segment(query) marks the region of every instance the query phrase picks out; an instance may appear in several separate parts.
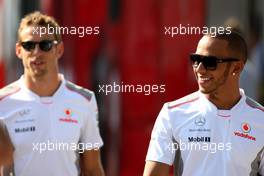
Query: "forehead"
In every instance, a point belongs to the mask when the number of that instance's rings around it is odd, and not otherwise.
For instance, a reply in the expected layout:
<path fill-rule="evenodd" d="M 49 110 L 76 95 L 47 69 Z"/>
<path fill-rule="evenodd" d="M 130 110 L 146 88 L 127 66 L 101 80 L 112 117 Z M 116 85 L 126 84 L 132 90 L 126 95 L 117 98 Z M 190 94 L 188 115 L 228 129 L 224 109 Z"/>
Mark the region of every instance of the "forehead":
<path fill-rule="evenodd" d="M 204 55 L 209 56 L 209 55 L 213 56 L 224 57 L 229 57 L 230 53 L 228 49 L 228 42 L 225 40 L 223 40 L 208 36 L 203 36 L 199 42 L 196 50 L 196 54 Z"/>
<path fill-rule="evenodd" d="M 36 26 L 30 25 L 32 26 L 25 26 L 22 30 L 20 34 L 20 37 L 21 41 L 29 41 L 29 40 L 33 41 L 50 40 L 54 40 L 54 36 L 53 34 L 49 34 L 46 32 L 44 33 L 44 29 L 41 30 L 41 28 L 46 28 L 42 26 Z M 47 27 L 46 29 L 45 31 L 47 31 Z"/>

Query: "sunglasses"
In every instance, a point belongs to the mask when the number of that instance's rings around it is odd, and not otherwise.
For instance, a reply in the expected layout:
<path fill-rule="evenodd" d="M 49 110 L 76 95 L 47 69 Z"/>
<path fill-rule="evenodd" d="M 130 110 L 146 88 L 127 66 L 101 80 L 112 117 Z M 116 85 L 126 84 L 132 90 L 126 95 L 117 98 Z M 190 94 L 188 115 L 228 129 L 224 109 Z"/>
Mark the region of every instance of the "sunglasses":
<path fill-rule="evenodd" d="M 22 42 L 20 42 L 23 48 L 27 51 L 33 51 L 35 48 L 38 43 L 40 49 L 43 51 L 47 52 L 51 50 L 53 46 L 54 45 L 58 44 L 58 41 L 54 40 L 43 40 L 39 42 L 30 41 Z"/>
<path fill-rule="evenodd" d="M 205 56 L 197 54 L 190 54 L 190 59 L 193 67 L 196 68 L 201 64 L 199 63 L 202 63 L 205 69 L 208 70 L 216 70 L 218 63 L 223 63 L 228 62 L 239 61 L 239 59 L 233 58 L 218 58 L 215 56 Z"/>

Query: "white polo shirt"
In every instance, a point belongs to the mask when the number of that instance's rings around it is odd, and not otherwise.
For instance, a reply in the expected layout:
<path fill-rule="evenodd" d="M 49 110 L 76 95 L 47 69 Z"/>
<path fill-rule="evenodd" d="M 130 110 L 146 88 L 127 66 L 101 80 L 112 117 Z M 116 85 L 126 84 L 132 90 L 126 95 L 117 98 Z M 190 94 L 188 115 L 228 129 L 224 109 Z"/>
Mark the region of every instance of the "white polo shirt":
<path fill-rule="evenodd" d="M 249 98 L 245 96 L 244 92 L 241 88 L 240 92 L 242 97 L 238 103 L 230 110 L 218 110 L 215 105 L 210 102 L 202 93 L 197 92 L 170 103 L 165 103 L 155 123 L 152 133 L 146 160 L 164 163 L 170 165 L 174 164 L 176 168 L 176 175 L 191 176 L 254 176 L 258 174 L 264 175 L 264 161 L 263 157 L 264 143 L 264 108 Z"/>
<path fill-rule="evenodd" d="M 4 88 L 0 92 L 0 115 L 1 119 L 5 124 L 7 128 L 15 149 L 14 156 L 14 168 L 16 176 L 75 176 L 79 175 L 79 165 L 78 161 L 79 153 L 84 150 L 99 149 L 103 144 L 102 140 L 99 133 L 97 117 L 98 111 L 94 93 L 88 90 L 75 85 L 67 81 L 62 76 L 62 82 L 60 86 L 53 96 L 49 97 L 40 97 L 28 89 L 24 83 L 23 76 L 19 80 Z"/>

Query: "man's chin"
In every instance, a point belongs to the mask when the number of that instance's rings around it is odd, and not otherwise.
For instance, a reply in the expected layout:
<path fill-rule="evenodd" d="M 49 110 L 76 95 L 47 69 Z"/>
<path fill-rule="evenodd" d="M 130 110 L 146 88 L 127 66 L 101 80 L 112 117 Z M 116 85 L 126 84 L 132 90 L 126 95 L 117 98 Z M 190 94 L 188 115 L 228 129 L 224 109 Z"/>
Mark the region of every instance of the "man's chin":
<path fill-rule="evenodd" d="M 35 71 L 34 70 L 33 75 L 35 78 L 40 78 L 45 76 L 47 72 L 45 71 Z"/>
<path fill-rule="evenodd" d="M 200 86 L 199 89 L 200 92 L 204 94 L 209 94 L 213 92 L 214 90 L 206 88 Z"/>

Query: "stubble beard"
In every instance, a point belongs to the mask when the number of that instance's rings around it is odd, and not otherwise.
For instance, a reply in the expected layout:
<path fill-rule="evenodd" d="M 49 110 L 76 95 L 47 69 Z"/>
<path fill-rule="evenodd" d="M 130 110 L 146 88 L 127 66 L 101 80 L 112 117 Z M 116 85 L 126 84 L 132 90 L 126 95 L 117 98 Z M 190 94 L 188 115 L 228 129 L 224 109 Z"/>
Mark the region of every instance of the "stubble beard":
<path fill-rule="evenodd" d="M 225 85 L 226 81 L 227 81 L 229 72 L 230 70 L 231 65 L 229 62 L 226 66 L 225 70 L 222 76 L 217 80 L 213 82 L 211 88 L 205 89 L 203 89 L 199 84 L 199 89 L 201 93 L 206 94 L 212 95 L 216 94 L 218 89 L 222 86 Z"/>

